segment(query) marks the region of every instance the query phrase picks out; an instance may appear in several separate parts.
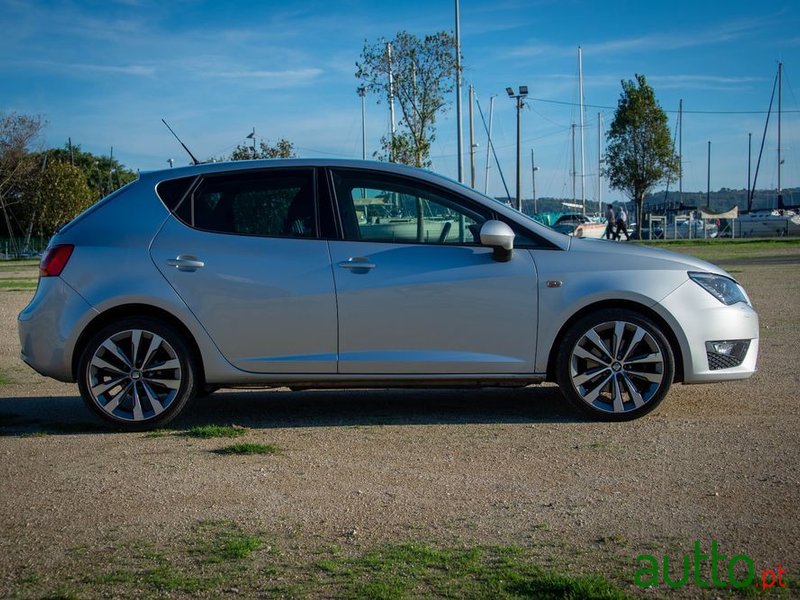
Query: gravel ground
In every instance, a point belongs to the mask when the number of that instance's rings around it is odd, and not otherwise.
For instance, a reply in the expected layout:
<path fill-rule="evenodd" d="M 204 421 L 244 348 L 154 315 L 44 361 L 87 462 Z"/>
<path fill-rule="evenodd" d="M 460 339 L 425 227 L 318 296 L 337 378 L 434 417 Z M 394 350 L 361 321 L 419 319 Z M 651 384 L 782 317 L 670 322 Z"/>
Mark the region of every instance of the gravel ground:
<path fill-rule="evenodd" d="M 416 539 L 441 544 L 499 544 L 536 548 L 543 562 L 566 572 L 597 572 L 615 580 L 632 580 L 638 553 L 680 558 L 698 539 L 707 553 L 713 539 L 727 555 L 747 554 L 759 570 L 781 565 L 793 581 L 800 579 L 800 428 L 798 359 L 800 274 L 800 250 L 791 260 L 726 263 L 747 289 L 762 319 L 760 370 L 751 380 L 704 386 L 676 386 L 657 412 L 635 422 L 618 424 L 586 422 L 564 406 L 555 386 L 540 386 L 521 390 L 288 392 L 284 391 L 222 391 L 197 401 L 172 427 L 182 430 L 196 425 L 233 423 L 249 428 L 244 441 L 276 444 L 282 452 L 274 456 L 221 457 L 211 452 L 226 440 L 109 432 L 85 409 L 75 387 L 44 379 L 19 362 L 15 318 L 31 293 L 0 291 L 0 372 L 9 381 L 0 387 L 0 598 L 22 593 L 20 578 L 33 572 L 57 578 L 69 567 L 76 547 L 93 552 L 124 540 L 143 539 L 165 545 L 203 520 L 229 521 L 308 551 L 328 545 L 363 548 Z M 652 597 L 664 590 L 641 591 L 629 584 L 628 591 Z M 691 585 L 678 592 L 686 597 L 700 592 Z"/>

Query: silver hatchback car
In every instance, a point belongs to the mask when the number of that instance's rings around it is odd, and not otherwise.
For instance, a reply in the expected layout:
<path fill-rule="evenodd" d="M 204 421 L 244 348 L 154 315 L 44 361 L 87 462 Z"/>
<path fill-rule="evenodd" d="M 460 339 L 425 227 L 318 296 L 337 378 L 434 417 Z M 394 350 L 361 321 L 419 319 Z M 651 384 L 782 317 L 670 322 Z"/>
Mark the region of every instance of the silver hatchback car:
<path fill-rule="evenodd" d="M 673 382 L 698 383 L 747 378 L 755 372 L 758 349 L 758 318 L 743 288 L 719 267 L 686 256 L 639 246 L 566 237 L 471 189 L 429 172 L 393 164 L 332 160 L 284 160 L 208 164 L 148 173 L 95 205 L 56 233 L 42 261 L 38 290 L 18 318 L 22 359 L 43 375 L 77 384 L 89 408 L 119 427 L 140 429 L 163 425 L 176 416 L 194 396 L 225 386 L 255 385 L 300 388 L 430 386 L 520 386 L 554 380 L 572 405 L 598 419 L 627 420 L 646 414 L 661 402 Z"/>

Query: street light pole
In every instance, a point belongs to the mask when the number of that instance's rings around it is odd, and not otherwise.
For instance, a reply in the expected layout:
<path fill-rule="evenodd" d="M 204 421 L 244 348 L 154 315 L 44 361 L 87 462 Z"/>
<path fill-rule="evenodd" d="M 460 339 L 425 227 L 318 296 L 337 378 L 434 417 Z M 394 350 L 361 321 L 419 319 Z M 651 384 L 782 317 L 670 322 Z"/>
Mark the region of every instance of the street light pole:
<path fill-rule="evenodd" d="M 464 184 L 463 163 L 463 140 L 462 117 L 462 84 L 461 61 L 460 15 L 460 7 L 459 0 L 455 0 L 455 30 L 456 86 L 456 109 L 457 131 L 457 165 L 458 181 Z"/>
<path fill-rule="evenodd" d="M 366 160 L 366 146 L 365 123 L 365 101 L 366 89 L 364 85 L 357 87 L 357 92 L 361 99 L 361 109 L 362 131 L 362 160 Z"/>
<path fill-rule="evenodd" d="M 707 202 L 706 207 L 710 210 L 710 189 L 711 167 L 711 141 L 708 141 L 708 145 L 707 176 Z"/>
<path fill-rule="evenodd" d="M 519 93 L 516 95 L 511 87 L 507 87 L 506 90 L 509 97 L 516 100 L 517 116 L 517 137 L 516 160 L 516 173 L 517 177 L 516 194 L 516 207 L 518 211 L 522 212 L 522 201 L 521 194 L 522 186 L 521 179 L 522 175 L 521 170 L 521 110 L 524 105 L 523 99 L 528 95 L 528 86 L 519 86 Z"/>

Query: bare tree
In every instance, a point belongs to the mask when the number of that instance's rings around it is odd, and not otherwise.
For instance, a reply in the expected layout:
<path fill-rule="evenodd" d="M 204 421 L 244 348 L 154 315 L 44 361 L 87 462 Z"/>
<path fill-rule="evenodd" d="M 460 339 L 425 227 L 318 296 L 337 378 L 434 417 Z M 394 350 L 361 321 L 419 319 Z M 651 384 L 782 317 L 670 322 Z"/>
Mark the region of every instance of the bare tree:
<path fill-rule="evenodd" d="M 36 167 L 36 161 L 33 151 L 41 133 L 44 123 L 40 117 L 10 113 L 0 116 L 0 209 L 3 214 L 3 221 L 8 234 L 13 254 L 18 251 L 12 222 L 13 215 L 10 209 L 13 205 L 21 202 L 22 196 L 20 186 L 30 175 Z"/>
<path fill-rule="evenodd" d="M 398 125 L 402 131 L 394 136 L 386 136 L 381 140 L 384 154 L 377 157 L 422 167 L 431 166 L 429 157 L 431 145 L 435 138 L 435 123 L 437 115 L 446 109 L 445 96 L 454 90 L 457 70 L 455 42 L 454 37 L 444 31 L 421 38 L 402 30 L 391 40 L 381 38 L 373 44 L 365 42 L 360 61 L 356 63 L 356 77 L 362 80 L 366 88 L 381 98 L 388 98 L 390 91 L 400 105 L 401 119 Z M 391 55 L 386 49 L 391 44 Z"/>

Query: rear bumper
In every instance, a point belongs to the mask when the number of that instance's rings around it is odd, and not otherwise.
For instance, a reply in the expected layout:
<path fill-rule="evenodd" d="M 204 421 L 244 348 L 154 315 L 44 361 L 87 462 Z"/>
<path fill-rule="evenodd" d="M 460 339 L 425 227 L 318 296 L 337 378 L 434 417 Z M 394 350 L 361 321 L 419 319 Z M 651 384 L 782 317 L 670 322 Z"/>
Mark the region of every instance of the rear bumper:
<path fill-rule="evenodd" d="M 74 382 L 72 360 L 78 332 L 82 330 L 81 324 L 87 322 L 98 313 L 76 292 L 59 277 L 47 277 L 40 279 L 38 288 L 31 302 L 18 316 L 18 327 L 21 349 L 20 355 L 22 360 L 41 374 L 65 382 Z"/>

